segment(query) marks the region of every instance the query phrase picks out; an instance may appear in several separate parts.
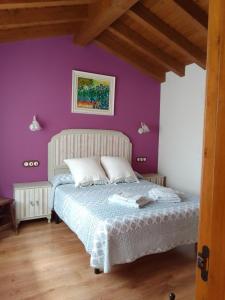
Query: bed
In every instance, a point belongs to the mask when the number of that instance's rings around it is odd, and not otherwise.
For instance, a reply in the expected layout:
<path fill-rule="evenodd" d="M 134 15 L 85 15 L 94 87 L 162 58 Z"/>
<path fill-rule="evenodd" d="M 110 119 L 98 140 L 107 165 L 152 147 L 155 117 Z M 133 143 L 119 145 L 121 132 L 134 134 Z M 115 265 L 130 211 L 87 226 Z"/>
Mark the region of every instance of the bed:
<path fill-rule="evenodd" d="M 59 134 L 53 137 L 49 144 L 49 181 L 56 175 L 63 174 L 64 180 L 54 184 L 52 190 L 52 208 L 56 213 L 80 239 L 90 256 L 90 266 L 96 270 L 101 270 L 106 273 L 111 271 L 113 265 L 131 262 L 140 257 L 150 254 L 164 252 L 181 245 L 195 243 L 197 238 L 199 203 L 198 197 L 186 194 L 182 198 L 182 203 L 154 203 L 141 209 L 131 208 L 108 202 L 108 196 L 121 191 L 134 192 L 147 196 L 150 189 L 157 186 L 147 181 L 141 180 L 137 183 L 130 183 L 112 184 L 75 188 L 68 173 L 68 169 L 64 163 L 64 159 L 78 157 L 109 155 L 126 157 L 129 161 L 131 160 L 132 146 L 127 136 L 118 131 L 100 130 L 65 130 Z"/>

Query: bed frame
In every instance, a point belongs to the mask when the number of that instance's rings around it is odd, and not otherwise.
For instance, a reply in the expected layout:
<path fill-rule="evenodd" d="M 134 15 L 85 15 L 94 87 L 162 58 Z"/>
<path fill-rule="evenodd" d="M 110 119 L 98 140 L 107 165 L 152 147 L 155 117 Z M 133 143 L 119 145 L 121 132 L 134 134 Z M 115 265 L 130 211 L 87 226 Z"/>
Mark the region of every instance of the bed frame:
<path fill-rule="evenodd" d="M 132 145 L 128 137 L 121 132 L 117 131 L 107 130 L 85 129 L 68 129 L 62 131 L 54 136 L 52 138 L 48 145 L 48 178 L 49 180 L 54 176 L 58 174 L 68 173 L 69 169 L 64 162 L 64 159 L 73 158 L 77 158 L 93 156 L 100 156 L 104 155 L 115 156 L 121 156 L 127 158 L 131 163 L 132 149 Z M 62 221 L 54 211 L 54 216 L 57 224 Z M 94 269 L 94 274 L 99 274 L 102 272 L 98 269 Z"/>
<path fill-rule="evenodd" d="M 48 176 L 49 180 L 54 176 L 58 174 L 68 173 L 69 170 L 64 162 L 64 159 L 106 155 L 115 156 L 121 156 L 126 158 L 131 162 L 132 149 L 132 145 L 128 137 L 121 132 L 117 131 L 107 130 L 81 129 L 68 129 L 61 132 L 52 137 L 52 138 L 48 145 Z M 58 223 L 61 221 L 55 212 L 56 222 Z M 102 272 L 98 269 L 94 269 L 95 275 Z M 170 299 L 174 299 L 174 295 L 172 294 Z"/>

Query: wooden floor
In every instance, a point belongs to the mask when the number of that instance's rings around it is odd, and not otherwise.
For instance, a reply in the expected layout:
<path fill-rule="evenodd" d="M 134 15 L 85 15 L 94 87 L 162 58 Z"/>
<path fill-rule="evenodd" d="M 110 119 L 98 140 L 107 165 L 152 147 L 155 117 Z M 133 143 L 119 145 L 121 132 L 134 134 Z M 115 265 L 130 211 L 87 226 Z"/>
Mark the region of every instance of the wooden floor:
<path fill-rule="evenodd" d="M 53 223 L 48 225 L 46 221 L 38 221 L 22 223 L 18 236 L 9 230 L 0 233 L 0 300 L 7 300 L 13 299 L 18 300 L 26 299 L 49 300 L 65 300 L 69 299 L 76 300 L 87 300 L 91 299 L 95 300 L 138 300 L 142 299 L 157 300 L 168 300 L 168 293 L 173 290 L 177 295 L 177 300 L 189 300 L 194 299 L 194 284 L 195 254 L 193 246 L 184 247 L 161 254 L 151 255 L 140 259 L 133 263 L 115 266 L 110 274 L 106 274 L 94 275 L 93 271 L 89 266 L 89 257 L 86 253 L 81 243 L 67 227 L 62 223 L 58 225 Z"/>

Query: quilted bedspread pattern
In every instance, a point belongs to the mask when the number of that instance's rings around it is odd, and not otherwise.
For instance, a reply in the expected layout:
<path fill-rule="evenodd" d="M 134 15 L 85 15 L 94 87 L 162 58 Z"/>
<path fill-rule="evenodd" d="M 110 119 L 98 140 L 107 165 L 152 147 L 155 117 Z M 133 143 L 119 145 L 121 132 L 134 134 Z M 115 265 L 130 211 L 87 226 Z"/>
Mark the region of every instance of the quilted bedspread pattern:
<path fill-rule="evenodd" d="M 150 189 L 157 186 L 149 182 L 142 180 L 138 183 L 132 183 L 100 185 L 81 188 L 75 188 L 74 184 L 66 184 L 55 187 L 53 203 L 55 211 L 60 217 L 80 239 L 84 245 L 86 250 L 90 255 L 90 266 L 101 269 L 105 272 L 110 272 L 112 265 L 133 261 L 142 256 L 166 251 L 180 245 L 193 243 L 197 241 L 198 218 L 199 208 L 199 200 L 197 196 L 183 195 L 183 201 L 179 203 L 153 203 L 141 209 L 128 207 L 112 203 L 108 201 L 108 196 L 122 191 L 147 196 Z"/>

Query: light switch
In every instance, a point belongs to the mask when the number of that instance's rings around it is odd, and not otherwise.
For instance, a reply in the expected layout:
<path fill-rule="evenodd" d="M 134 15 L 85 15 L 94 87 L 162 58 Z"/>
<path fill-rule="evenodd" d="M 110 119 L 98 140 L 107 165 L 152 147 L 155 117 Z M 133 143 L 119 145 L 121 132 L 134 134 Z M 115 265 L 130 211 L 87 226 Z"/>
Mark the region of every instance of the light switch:
<path fill-rule="evenodd" d="M 23 162 L 23 166 L 27 168 L 38 167 L 40 164 L 41 163 L 37 160 L 28 160 Z"/>
<path fill-rule="evenodd" d="M 139 162 L 146 162 L 147 161 L 147 157 L 136 157 L 136 161 Z"/>

